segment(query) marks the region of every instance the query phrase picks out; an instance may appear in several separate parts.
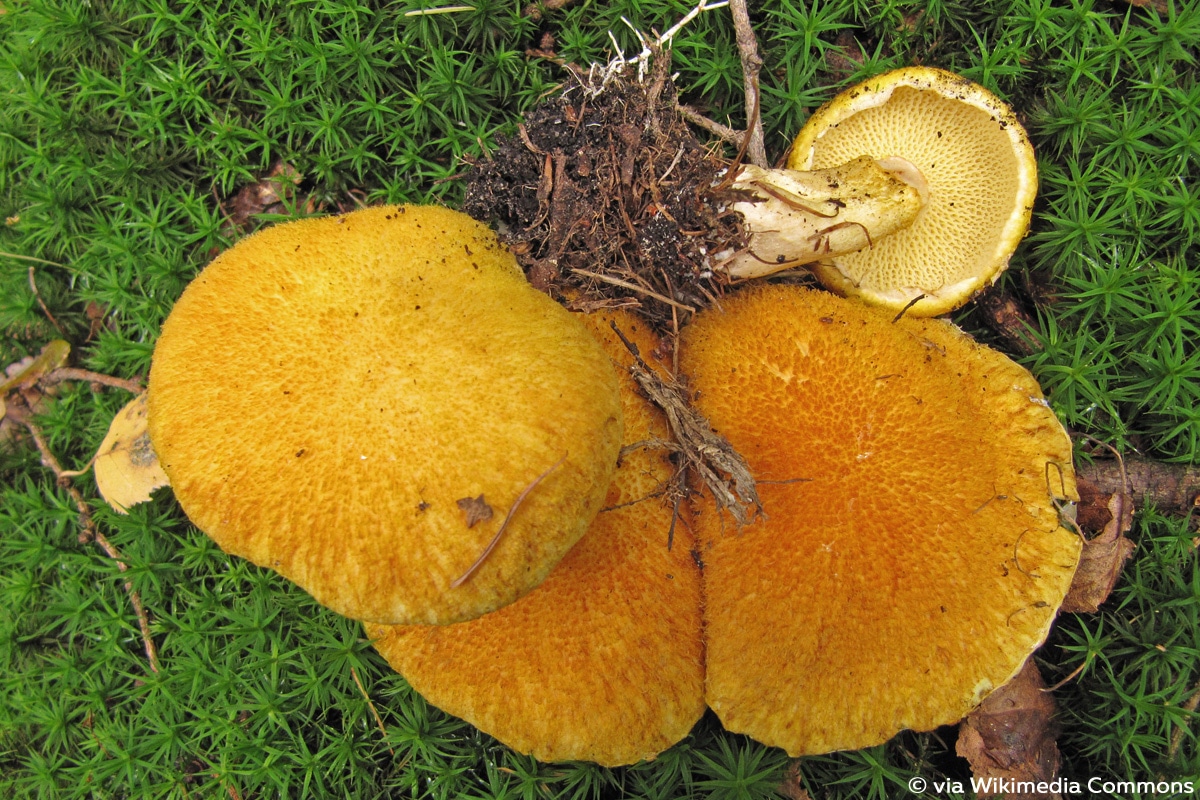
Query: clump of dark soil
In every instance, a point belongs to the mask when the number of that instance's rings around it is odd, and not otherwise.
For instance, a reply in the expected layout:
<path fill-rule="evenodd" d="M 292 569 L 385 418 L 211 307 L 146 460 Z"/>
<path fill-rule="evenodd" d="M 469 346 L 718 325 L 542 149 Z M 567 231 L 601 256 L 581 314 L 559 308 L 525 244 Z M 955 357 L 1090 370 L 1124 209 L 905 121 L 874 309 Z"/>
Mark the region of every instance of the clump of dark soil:
<path fill-rule="evenodd" d="M 583 310 L 632 305 L 661 331 L 676 330 L 686 314 L 717 301 L 726 279 L 712 269 L 712 255 L 746 246 L 740 214 L 725 209 L 732 194 L 715 185 L 728 164 L 696 139 L 676 110 L 676 91 L 668 76 L 669 58 L 656 58 L 654 73 L 641 82 L 627 72 L 606 78 L 572 69 L 567 88 L 528 114 L 515 137 L 500 138 L 496 152 L 474 164 L 468 175 L 464 212 L 495 226 L 517 257 L 533 285 Z"/>
<path fill-rule="evenodd" d="M 659 52 L 654 60 L 654 72 L 645 80 L 597 68 L 588 74 L 571 67 L 567 87 L 526 115 L 515 136 L 499 139 L 496 153 L 471 165 L 463 210 L 496 228 L 535 286 L 580 311 L 630 306 L 661 333 L 675 335 L 691 313 L 716 303 L 728 282 L 723 272 L 712 268 L 717 255 L 747 246 L 741 214 L 726 209 L 737 196 L 722 185 L 721 175 L 731 165 L 699 143 L 677 111 L 675 88 L 669 78 L 669 58 Z M 745 461 L 690 405 L 685 380 L 662 381 L 627 341 L 638 364 L 630 372 L 649 399 L 664 410 L 673 440 L 655 444 L 671 450 L 678 470 L 663 494 L 676 508 L 689 492 L 689 473 L 709 488 L 721 508 L 729 510 L 740 527 L 762 511 L 753 478 Z M 663 336 L 664 350 L 674 352 L 674 336 Z"/>

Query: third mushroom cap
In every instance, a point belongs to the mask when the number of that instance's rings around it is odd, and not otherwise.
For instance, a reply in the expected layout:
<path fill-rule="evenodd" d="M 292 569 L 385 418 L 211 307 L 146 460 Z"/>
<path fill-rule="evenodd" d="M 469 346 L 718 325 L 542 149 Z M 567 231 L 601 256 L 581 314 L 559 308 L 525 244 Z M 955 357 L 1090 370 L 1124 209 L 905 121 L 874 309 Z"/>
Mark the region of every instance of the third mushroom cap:
<path fill-rule="evenodd" d="M 725 312 L 707 311 L 684 331 L 681 367 L 691 376 L 700 408 L 754 469 L 767 518 L 740 530 L 708 503 L 697 505 L 696 522 L 704 564 L 707 701 L 728 728 L 799 755 L 879 745 L 903 729 L 927 730 L 957 721 L 1014 674 L 1045 637 L 1074 574 L 1081 543 L 1059 520 L 1059 506 L 1075 499 L 1070 441 L 1027 371 L 940 320 L 891 320 L 891 314 L 791 285 L 749 290 L 724 301 Z"/>

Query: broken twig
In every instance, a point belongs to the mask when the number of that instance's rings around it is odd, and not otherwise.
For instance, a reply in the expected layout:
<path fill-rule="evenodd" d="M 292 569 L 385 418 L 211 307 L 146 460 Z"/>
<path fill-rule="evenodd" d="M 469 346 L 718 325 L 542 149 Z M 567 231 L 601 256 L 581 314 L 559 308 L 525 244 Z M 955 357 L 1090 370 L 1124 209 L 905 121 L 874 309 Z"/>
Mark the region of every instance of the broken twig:
<path fill-rule="evenodd" d="M 747 123 L 747 132 L 749 139 L 747 157 L 752 165 L 768 168 L 760 110 L 759 74 L 763 66 L 763 62 L 758 50 L 756 37 L 752 28 L 746 0 L 730 0 L 730 8 L 735 28 L 736 39 L 742 64 Z"/>
<path fill-rule="evenodd" d="M 648 399 L 664 411 L 674 441 L 683 459 L 683 470 L 694 469 L 713 496 L 720 508 L 729 510 L 739 526 L 747 526 L 763 509 L 757 493 L 754 477 L 744 459 L 725 438 L 712 431 L 706 419 L 687 403 L 685 389 L 673 380 L 666 380 L 646 364 L 637 348 L 613 322 L 609 324 L 634 358 L 634 364 L 628 369 Z"/>
<path fill-rule="evenodd" d="M 28 430 L 39 451 L 43 465 L 52 471 L 59 485 L 69 493 L 80 515 L 80 524 L 84 532 L 80 537 L 81 542 L 93 540 L 115 561 L 121 573 L 128 573 L 128 565 L 119 551 L 96 526 L 87 503 L 78 489 L 68 483 L 69 476 L 52 452 L 43 434 L 22 401 L 8 404 L 8 414 Z M 125 580 L 124 587 L 138 620 L 138 624 L 151 671 L 157 674 L 159 670 L 157 650 L 151 635 L 148 616 L 139 594 L 133 587 L 131 580 Z"/>

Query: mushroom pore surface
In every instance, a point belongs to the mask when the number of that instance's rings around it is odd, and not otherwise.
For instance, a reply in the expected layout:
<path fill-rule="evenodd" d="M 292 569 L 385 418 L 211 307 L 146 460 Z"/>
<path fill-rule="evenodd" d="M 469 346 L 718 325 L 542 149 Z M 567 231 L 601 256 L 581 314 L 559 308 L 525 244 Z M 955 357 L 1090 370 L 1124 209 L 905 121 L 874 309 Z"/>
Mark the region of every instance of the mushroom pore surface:
<path fill-rule="evenodd" d="M 1010 107 L 975 83 L 937 68 L 913 67 L 888 72 L 845 91 L 814 113 L 795 139 L 788 166 L 793 169 L 825 169 L 866 154 L 877 159 L 902 158 L 918 170 L 926 185 L 922 208 L 911 225 L 874 241 L 870 247 L 824 260 L 813 269 L 829 289 L 898 310 L 906 307 L 909 316 L 932 316 L 952 311 L 998 278 L 1027 229 L 1037 187 L 1036 165 L 1030 140 Z"/>
<path fill-rule="evenodd" d="M 187 288 L 168 318 L 155 350 L 149 385 L 150 437 L 182 507 L 223 549 L 289 577 L 334 611 L 356 618 L 388 623 L 446 623 L 472 618 L 509 603 L 538 584 L 585 531 L 604 499 L 620 447 L 622 424 L 617 384 L 607 357 L 581 324 L 549 298 L 529 286 L 513 258 L 488 229 L 462 214 L 437 207 L 374 207 L 347 215 L 280 224 L 247 238 L 216 259 Z M 529 489 L 492 552 L 455 588 L 496 536 L 510 508 Z"/>
<path fill-rule="evenodd" d="M 697 503 L 695 520 L 704 567 L 708 702 L 728 728 L 797 755 L 866 747 L 884 742 L 903 729 L 927 730 L 957 721 L 1016 672 L 1045 637 L 1072 578 L 1081 544 L 1061 523 L 1055 501 L 1075 500 L 1070 442 L 1029 372 L 940 320 L 892 320 L 894 315 L 825 293 L 769 285 L 723 300 L 725 313 L 706 311 L 684 330 L 681 369 L 691 377 L 698 407 L 746 458 L 757 479 L 766 518 L 740 530 L 710 504 Z"/>

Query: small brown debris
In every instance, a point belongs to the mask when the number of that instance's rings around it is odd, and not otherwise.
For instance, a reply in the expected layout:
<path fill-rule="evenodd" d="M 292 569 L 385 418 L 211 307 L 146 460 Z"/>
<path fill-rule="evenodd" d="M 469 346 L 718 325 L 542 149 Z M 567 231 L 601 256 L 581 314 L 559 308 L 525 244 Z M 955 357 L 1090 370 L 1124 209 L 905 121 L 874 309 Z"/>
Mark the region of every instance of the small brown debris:
<path fill-rule="evenodd" d="M 1045 684 L 1034 662 L 1029 659 L 1021 671 L 1007 684 L 994 692 L 961 723 L 956 749 L 958 755 L 968 760 L 975 778 L 983 781 L 990 778 L 1004 781 L 1051 782 L 1057 774 L 1062 761 L 1055 741 L 1054 718 L 1056 704 L 1051 694 L 1044 691 Z M 1062 797 L 1058 793 L 1042 794 L 1010 794 L 1007 798 Z M 978 796 L 988 797 L 998 795 L 981 787 Z"/>
<path fill-rule="evenodd" d="M 109 309 L 105 306 L 90 300 L 85 307 L 85 315 L 89 323 L 89 332 L 86 341 L 90 343 L 102 331 L 106 329 L 113 330 L 113 326 L 111 321 L 108 317 Z"/>
<path fill-rule="evenodd" d="M 5 371 L 7 377 L 0 385 L 0 396 L 13 391 L 26 391 L 33 388 L 43 377 L 65 363 L 70 351 L 70 345 L 62 340 L 54 340 L 45 346 L 37 357 L 23 359 L 8 366 Z"/>
<path fill-rule="evenodd" d="M 488 520 L 493 517 L 493 509 L 485 501 L 482 493 L 476 498 L 467 497 L 457 500 L 456 504 L 465 514 L 467 527 L 470 528 L 479 522 Z"/>
<path fill-rule="evenodd" d="M 673 489 L 668 491 L 668 500 L 675 502 L 685 494 L 686 472 L 692 469 L 713 495 L 719 508 L 729 510 L 740 528 L 748 525 L 763 512 L 754 477 L 744 457 L 721 435 L 713 431 L 707 419 L 690 404 L 686 388 L 673 379 L 663 377 L 647 365 L 637 348 L 613 323 L 613 329 L 635 359 L 628 371 L 648 399 L 665 413 L 673 439 L 671 447 L 676 448 L 682 459 L 682 465 Z"/>
<path fill-rule="evenodd" d="M 1070 589 L 1063 602 L 1062 612 L 1095 613 L 1107 598 L 1120 574 L 1124 563 L 1130 556 L 1135 547 L 1134 543 L 1123 535 L 1131 528 L 1134 509 L 1132 498 L 1122 491 L 1105 496 L 1094 484 L 1080 479 L 1079 486 L 1081 500 L 1076 520 L 1083 531 L 1095 531 L 1100 524 L 1102 531 L 1091 539 L 1085 539 L 1080 562 Z M 1104 506 L 1100 507 L 1099 501 L 1106 501 Z"/>
<path fill-rule="evenodd" d="M 231 200 L 223 203 L 229 216 L 229 222 L 235 228 L 243 230 L 250 228 L 254 216 L 266 213 L 286 213 L 286 204 L 293 198 L 295 190 L 304 178 L 293 165 L 278 160 L 271 168 L 267 176 L 257 182 L 243 187 Z"/>
<path fill-rule="evenodd" d="M 637 307 L 658 332 L 673 331 L 684 310 L 710 306 L 724 290 L 725 278 L 713 271 L 712 254 L 744 248 L 746 238 L 740 214 L 728 209 L 729 190 L 713 188 L 725 164 L 700 143 L 676 110 L 676 93 L 669 74 L 669 56 L 656 57 L 652 74 L 640 83 L 632 70 L 602 79 L 573 71 L 564 90 L 529 112 L 514 136 L 499 138 L 492 157 L 475 162 L 466 176 L 463 210 L 480 220 L 499 225 L 534 287 L 556 296 L 571 295 L 575 308 Z"/>
<path fill-rule="evenodd" d="M 791 761 L 784 775 L 784 779 L 778 788 L 778 793 L 791 800 L 811 800 L 811 796 L 803 786 L 802 760 L 798 759 Z"/>
<path fill-rule="evenodd" d="M 1141 8 L 1149 8 L 1161 14 L 1168 14 L 1170 10 L 1168 0 L 1125 0 L 1130 5 Z"/>
<path fill-rule="evenodd" d="M 999 336 L 1010 350 L 1021 355 L 1030 355 L 1042 348 L 1035 333 L 1038 329 L 1035 317 L 1024 306 L 1015 294 L 999 288 L 994 288 L 980 295 L 976 300 L 984 322 Z"/>
<path fill-rule="evenodd" d="M 7 366 L 3 374 L 4 380 L 0 384 L 0 444 L 14 443 L 20 439 L 24 432 L 24 425 L 14 419 L 9 407 L 27 411 L 35 416 L 45 410 L 48 396 L 53 394 L 53 389 L 42 384 L 46 376 L 65 363 L 70 350 L 69 346 L 65 341 L 55 340 L 46 345 L 38 356 L 24 358 Z"/>

